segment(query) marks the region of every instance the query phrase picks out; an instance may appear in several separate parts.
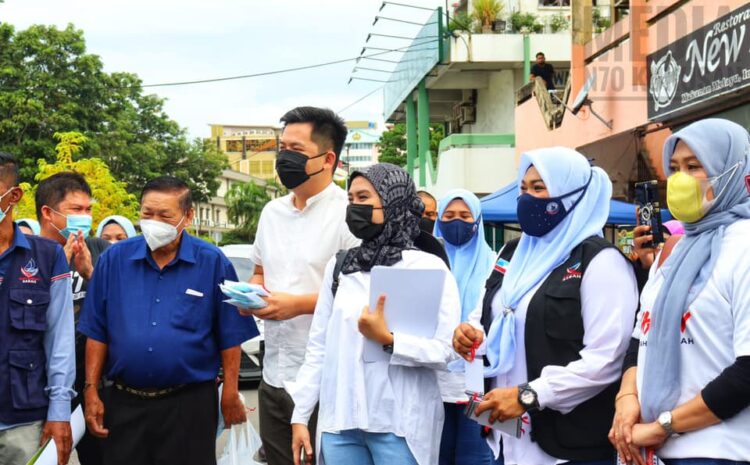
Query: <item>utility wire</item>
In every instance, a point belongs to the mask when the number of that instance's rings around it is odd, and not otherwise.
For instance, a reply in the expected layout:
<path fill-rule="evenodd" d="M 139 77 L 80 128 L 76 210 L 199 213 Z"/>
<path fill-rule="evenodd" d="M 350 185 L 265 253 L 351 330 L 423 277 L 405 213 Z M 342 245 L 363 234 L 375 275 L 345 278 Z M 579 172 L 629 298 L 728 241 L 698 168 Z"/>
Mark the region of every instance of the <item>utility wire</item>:
<path fill-rule="evenodd" d="M 379 86 L 362 97 L 344 107 L 335 113 L 340 114 L 364 100 L 366 99 L 378 91 L 382 90 L 383 86 Z"/>
<path fill-rule="evenodd" d="M 201 84 L 237 80 L 295 72 L 319 68 L 363 59 L 375 57 L 391 53 L 408 51 L 409 49 L 429 43 L 434 42 L 434 40 L 427 40 L 429 41 L 415 42 L 408 46 L 391 49 L 367 55 L 337 60 L 316 64 L 257 73 L 217 78 L 197 80 L 171 82 L 151 84 L 144 84 L 139 87 L 143 88 L 170 87 Z M 0 87 L 0 90 L 8 91 L 17 90 L 24 90 L 29 88 L 14 88 Z M 138 86 L 112 86 L 112 88 L 124 89 L 137 87 Z"/>

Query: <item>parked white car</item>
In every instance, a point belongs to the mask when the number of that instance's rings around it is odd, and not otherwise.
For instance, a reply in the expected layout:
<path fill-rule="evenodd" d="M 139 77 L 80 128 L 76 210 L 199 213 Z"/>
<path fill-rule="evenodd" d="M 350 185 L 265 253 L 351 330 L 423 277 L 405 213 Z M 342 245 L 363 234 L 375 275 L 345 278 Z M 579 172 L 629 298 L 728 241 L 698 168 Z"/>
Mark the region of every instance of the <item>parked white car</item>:
<path fill-rule="evenodd" d="M 260 381 L 262 374 L 262 364 L 264 349 L 263 324 L 263 320 L 256 318 L 255 319 L 260 335 L 254 338 L 244 342 L 241 346 L 244 356 L 241 361 L 240 372 L 239 376 L 241 381 Z M 249 281 L 253 274 L 255 265 L 250 258 L 250 254 L 252 249 L 252 244 L 235 244 L 219 247 L 233 265 L 238 276 L 239 281 Z"/>

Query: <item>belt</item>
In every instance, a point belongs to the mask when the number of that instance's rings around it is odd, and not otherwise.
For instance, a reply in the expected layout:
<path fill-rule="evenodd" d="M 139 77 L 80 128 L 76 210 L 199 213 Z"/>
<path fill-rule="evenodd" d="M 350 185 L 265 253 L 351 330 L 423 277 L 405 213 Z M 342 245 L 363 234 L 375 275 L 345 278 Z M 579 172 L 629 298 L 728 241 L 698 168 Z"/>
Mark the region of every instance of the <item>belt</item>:
<path fill-rule="evenodd" d="M 161 398 L 176 392 L 188 385 L 183 384 L 165 388 L 134 388 L 126 385 L 119 381 L 114 381 L 114 386 L 119 390 L 142 398 L 151 399 Z"/>

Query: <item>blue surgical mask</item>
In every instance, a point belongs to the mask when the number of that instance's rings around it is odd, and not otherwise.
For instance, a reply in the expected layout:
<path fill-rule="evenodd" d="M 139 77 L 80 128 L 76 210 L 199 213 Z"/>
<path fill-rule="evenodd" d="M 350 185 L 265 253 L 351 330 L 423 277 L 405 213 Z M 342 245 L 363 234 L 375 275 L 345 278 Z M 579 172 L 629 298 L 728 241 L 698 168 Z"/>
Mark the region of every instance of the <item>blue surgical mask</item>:
<path fill-rule="evenodd" d="M 0 223 L 4 220 L 6 216 L 8 211 L 12 208 L 13 204 L 9 204 L 7 208 L 4 211 L 0 210 Z M 0 200 L 1 200 L 7 195 L 15 189 L 11 188 L 5 193 L 1 195 L 0 196 Z"/>
<path fill-rule="evenodd" d="M 479 222 L 467 222 L 460 219 L 453 219 L 455 220 L 445 221 L 440 220 L 438 223 L 438 227 L 444 239 L 450 244 L 456 246 L 460 246 L 465 244 L 471 240 L 475 235 L 478 229 Z"/>
<path fill-rule="evenodd" d="M 84 238 L 88 237 L 92 224 L 92 219 L 91 215 L 70 214 L 68 215 L 63 214 L 55 210 L 50 208 L 55 213 L 66 217 L 66 227 L 62 229 L 59 229 L 52 224 L 59 232 L 66 241 L 69 238 L 70 234 L 78 235 L 79 231 L 83 233 Z"/>
<path fill-rule="evenodd" d="M 557 227 L 578 204 L 583 197 L 583 193 L 587 188 L 593 176 L 590 176 L 586 184 L 583 186 L 557 197 L 551 198 L 537 198 L 527 193 L 520 196 L 518 200 L 517 209 L 517 214 L 519 223 L 522 230 L 525 234 L 536 237 L 542 237 Z M 568 210 L 565 206 L 562 200 L 578 193 L 582 192 Z"/>

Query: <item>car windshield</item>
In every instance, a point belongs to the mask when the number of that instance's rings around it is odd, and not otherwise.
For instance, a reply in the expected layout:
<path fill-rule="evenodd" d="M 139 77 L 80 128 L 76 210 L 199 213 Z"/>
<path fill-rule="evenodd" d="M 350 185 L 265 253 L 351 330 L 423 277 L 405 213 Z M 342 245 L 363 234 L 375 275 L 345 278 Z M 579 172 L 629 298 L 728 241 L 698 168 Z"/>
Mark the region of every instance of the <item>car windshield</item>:
<path fill-rule="evenodd" d="M 252 276 L 254 269 L 254 264 L 249 258 L 229 257 L 228 258 L 234 267 L 236 272 L 238 276 L 239 281 L 243 282 L 247 282 Z"/>

